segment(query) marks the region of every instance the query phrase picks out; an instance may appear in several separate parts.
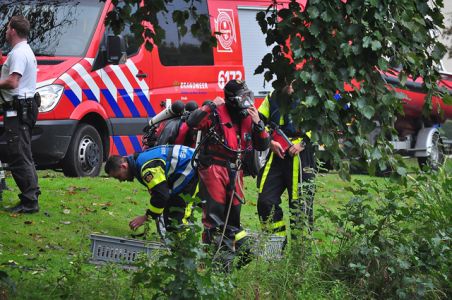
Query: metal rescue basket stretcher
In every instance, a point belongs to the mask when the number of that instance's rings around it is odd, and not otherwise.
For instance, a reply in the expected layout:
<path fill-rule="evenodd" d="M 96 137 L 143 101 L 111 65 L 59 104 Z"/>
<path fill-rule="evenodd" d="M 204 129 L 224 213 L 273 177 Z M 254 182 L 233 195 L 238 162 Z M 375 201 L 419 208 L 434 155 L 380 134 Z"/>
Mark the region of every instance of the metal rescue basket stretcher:
<path fill-rule="evenodd" d="M 96 264 L 100 264 L 108 262 L 117 263 L 121 263 L 129 265 L 133 264 L 141 254 L 149 256 L 155 255 L 157 251 L 167 251 L 169 250 L 164 244 L 160 242 L 130 239 L 109 236 L 92 234 L 90 235 L 91 243 L 91 250 L 92 254 L 90 262 Z"/>
<path fill-rule="evenodd" d="M 169 251 L 169 249 L 165 244 L 161 242 L 131 239 L 116 237 L 94 234 L 90 234 L 91 244 L 91 250 L 92 254 L 90 262 L 94 264 L 113 263 L 120 263 L 128 265 L 132 265 L 137 260 L 140 255 L 145 255 L 149 257 L 157 255 L 163 251 Z M 249 232 L 249 236 L 253 239 L 252 250 L 255 256 L 268 260 L 273 260 L 282 258 L 285 238 L 277 235 L 269 235 L 253 232 Z"/>

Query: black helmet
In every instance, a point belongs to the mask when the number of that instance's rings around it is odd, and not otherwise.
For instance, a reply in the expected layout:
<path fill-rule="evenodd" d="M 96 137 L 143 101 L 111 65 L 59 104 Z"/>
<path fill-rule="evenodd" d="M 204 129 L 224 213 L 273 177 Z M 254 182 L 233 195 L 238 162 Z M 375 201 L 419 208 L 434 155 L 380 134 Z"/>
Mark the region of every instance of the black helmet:
<path fill-rule="evenodd" d="M 227 106 L 240 112 L 240 114 L 244 117 L 248 115 L 247 109 L 254 105 L 254 97 L 253 92 L 249 90 L 245 82 L 243 81 L 234 79 L 229 81 L 225 86 L 224 91 L 225 98 L 225 102 Z"/>

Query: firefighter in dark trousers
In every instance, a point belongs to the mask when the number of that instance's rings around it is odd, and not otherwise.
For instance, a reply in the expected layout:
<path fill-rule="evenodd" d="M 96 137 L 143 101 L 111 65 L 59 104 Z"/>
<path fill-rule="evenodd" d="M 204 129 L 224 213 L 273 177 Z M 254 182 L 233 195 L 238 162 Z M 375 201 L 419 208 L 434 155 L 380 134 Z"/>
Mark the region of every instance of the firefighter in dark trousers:
<path fill-rule="evenodd" d="M 291 214 L 290 219 L 291 227 L 300 229 L 303 213 L 307 216 L 310 231 L 312 230 L 313 222 L 313 202 L 315 190 L 314 180 L 315 176 L 315 161 L 313 148 L 309 140 L 310 132 L 302 138 L 301 133 L 295 128 L 288 113 L 280 114 L 280 100 L 290 104 L 293 91 L 292 86 L 287 86 L 280 93 L 274 92 L 266 97 L 259 109 L 259 113 L 266 124 L 276 125 L 289 139 L 292 145 L 283 145 L 275 139 L 271 140 L 270 151 L 264 167 L 259 172 L 257 184 L 259 194 L 257 205 L 258 213 L 263 229 L 269 232 L 282 236 L 286 236 L 286 227 L 283 218 L 283 211 L 281 207 L 281 196 L 287 188 Z"/>
<path fill-rule="evenodd" d="M 6 39 L 12 48 L 7 57 L 2 67 L 0 81 L 0 100 L 3 110 L 5 132 L 4 137 L 7 142 L 7 148 L 8 154 L 5 160 L 8 164 L 14 179 L 21 192 L 19 195 L 20 203 L 9 210 L 13 213 L 34 213 L 39 211 L 38 198 L 40 192 L 36 170 L 31 151 L 31 141 L 32 129 L 37 119 L 39 100 L 35 98 L 37 71 L 37 63 L 33 52 L 27 42 L 30 26 L 29 21 L 22 16 L 13 16 L 8 23 L 6 33 Z"/>
<path fill-rule="evenodd" d="M 130 229 L 135 230 L 141 226 L 150 219 L 156 219 L 163 215 L 165 229 L 170 230 L 175 228 L 174 225 L 178 225 L 186 222 L 191 212 L 190 207 L 187 206 L 181 195 L 195 195 L 197 191 L 197 175 L 195 169 L 192 168 L 191 160 L 195 149 L 179 145 L 163 145 L 150 148 L 141 153 L 125 157 L 119 156 L 111 156 L 107 161 L 105 165 L 105 172 L 110 176 L 122 181 L 132 181 L 136 179 L 147 188 L 151 196 L 150 200 L 150 204 L 144 215 L 135 218 L 129 223 Z"/>
<path fill-rule="evenodd" d="M 244 197 L 242 188 L 243 184 L 243 172 L 241 166 L 244 151 L 250 151 L 254 148 L 258 150 L 265 150 L 269 147 L 270 137 L 266 131 L 263 123 L 259 118 L 258 112 L 254 105 L 254 96 L 243 81 L 237 80 L 230 80 L 224 88 L 225 99 L 218 97 L 212 102 L 208 102 L 200 108 L 191 113 L 187 121 L 187 125 L 197 130 L 202 130 L 203 139 L 199 147 L 198 170 L 200 185 L 199 197 L 205 202 L 203 206 L 203 222 L 204 228 L 203 239 L 204 243 L 212 243 L 220 246 L 225 245 L 233 250 L 237 249 L 245 242 L 246 232 L 241 228 L 240 217 L 241 203 Z"/>

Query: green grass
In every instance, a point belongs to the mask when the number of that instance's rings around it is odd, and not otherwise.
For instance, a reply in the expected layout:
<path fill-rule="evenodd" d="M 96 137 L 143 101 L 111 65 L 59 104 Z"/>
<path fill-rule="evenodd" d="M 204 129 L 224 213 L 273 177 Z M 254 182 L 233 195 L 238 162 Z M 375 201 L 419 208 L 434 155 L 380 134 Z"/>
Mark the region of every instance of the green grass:
<path fill-rule="evenodd" d="M 51 298 L 58 293 L 58 286 L 55 282 L 60 278 L 63 271 L 78 261 L 80 256 L 89 256 L 90 252 L 89 233 L 95 233 L 128 238 L 132 232 L 127 225 L 133 217 L 144 213 L 149 201 L 149 196 L 145 188 L 137 182 L 121 183 L 113 179 L 104 177 L 92 178 L 65 178 L 59 173 L 51 171 L 39 171 L 39 182 L 42 192 L 40 199 L 40 212 L 32 215 L 13 215 L 0 209 L 0 271 L 5 271 L 16 284 L 17 298 L 46 299 Z M 315 199 L 315 208 L 321 207 L 335 209 L 349 200 L 351 194 L 344 189 L 351 184 L 340 180 L 336 173 L 319 174 L 317 181 L 317 191 Z M 259 224 L 256 210 L 257 192 L 254 178 L 246 178 L 244 184 L 246 201 L 242 209 L 242 222 L 245 228 L 259 231 Z M 312 298 L 343 298 L 347 292 L 340 283 L 334 282 L 325 285 L 326 294 L 322 295 L 323 291 L 315 292 L 317 286 L 316 282 L 307 282 L 303 287 Z M 18 190 L 12 178 L 8 176 L 7 183 L 11 190 L 5 191 L 0 206 L 9 207 L 16 203 Z M 386 181 L 387 178 L 370 177 L 365 175 L 354 175 L 353 179 Z M 322 230 L 329 225 L 316 223 L 318 231 L 314 236 L 322 242 Z M 248 298 L 252 294 L 238 291 L 238 295 Z M 274 298 L 270 291 L 263 298 Z M 91 265 L 83 264 L 89 270 L 95 270 Z M 287 200 L 283 206 L 287 213 Z M 127 279 L 122 282 L 128 287 Z M 125 279 L 131 274 L 124 273 Z"/>

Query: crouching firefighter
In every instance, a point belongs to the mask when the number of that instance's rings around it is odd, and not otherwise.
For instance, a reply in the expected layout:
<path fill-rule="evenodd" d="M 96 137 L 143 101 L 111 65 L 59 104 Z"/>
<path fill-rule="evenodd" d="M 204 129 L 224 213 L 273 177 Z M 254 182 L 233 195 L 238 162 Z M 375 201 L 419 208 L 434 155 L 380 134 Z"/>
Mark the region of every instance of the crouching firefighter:
<path fill-rule="evenodd" d="M 309 224 L 307 229 L 312 230 L 313 222 L 313 202 L 315 190 L 314 184 L 316 165 L 313 147 L 309 139 L 310 132 L 304 134 L 293 125 L 289 111 L 285 112 L 280 108 L 285 106 L 296 105 L 297 101 L 293 99 L 293 87 L 289 85 L 279 91 L 275 91 L 266 97 L 259 109 L 260 115 L 264 122 L 272 127 L 272 140 L 270 144 L 270 152 L 267 157 L 265 166 L 261 168 L 257 181 L 258 195 L 257 208 L 262 227 L 266 231 L 286 237 L 286 227 L 283 217 L 283 211 L 281 205 L 281 195 L 287 189 L 288 193 L 291 229 L 301 229 L 305 223 Z M 307 222 L 303 222 L 306 218 Z"/>
<path fill-rule="evenodd" d="M 157 230 L 173 230 L 180 224 L 186 223 L 191 213 L 191 207 L 187 206 L 181 195 L 188 195 L 195 196 L 197 187 L 197 175 L 191 164 L 191 160 L 195 149 L 178 145 L 166 145 L 164 146 L 157 146 L 140 153 L 125 157 L 119 156 L 111 156 L 107 161 L 105 167 L 105 172 L 110 176 L 122 181 L 133 181 L 135 177 L 142 184 L 147 188 L 151 196 L 149 208 L 145 212 L 145 214 L 135 218 L 129 223 L 130 229 L 135 230 L 141 226 L 150 219 L 158 219 L 157 226 Z M 159 226 L 163 221 L 163 229 Z"/>
<path fill-rule="evenodd" d="M 199 195 L 203 203 L 203 223 L 204 227 L 203 242 L 210 244 L 214 243 L 219 249 L 224 246 L 235 253 L 246 240 L 246 232 L 241 228 L 240 217 L 241 203 L 244 197 L 243 188 L 243 180 L 242 159 L 246 151 L 257 150 L 265 150 L 269 147 L 270 137 L 266 131 L 263 123 L 259 118 L 258 112 L 254 105 L 254 96 L 243 81 L 231 80 L 226 85 L 224 89 L 225 99 L 218 97 L 213 101 L 209 101 L 200 108 L 191 113 L 187 121 L 188 126 L 202 131 L 202 139 L 196 150 L 196 159 L 200 183 Z"/>

